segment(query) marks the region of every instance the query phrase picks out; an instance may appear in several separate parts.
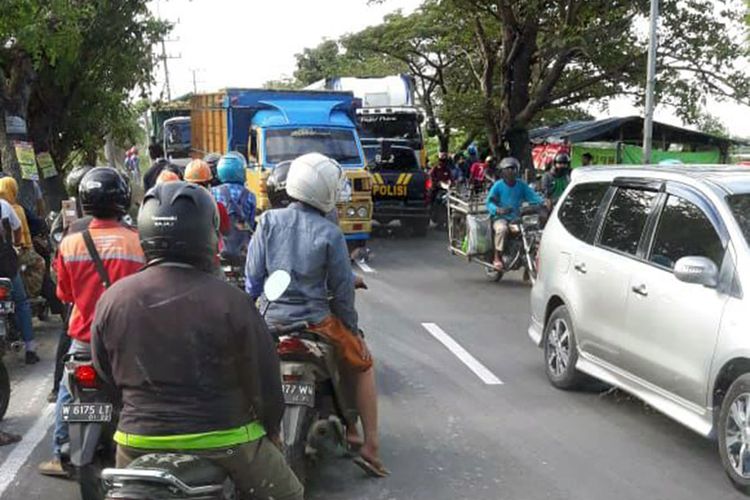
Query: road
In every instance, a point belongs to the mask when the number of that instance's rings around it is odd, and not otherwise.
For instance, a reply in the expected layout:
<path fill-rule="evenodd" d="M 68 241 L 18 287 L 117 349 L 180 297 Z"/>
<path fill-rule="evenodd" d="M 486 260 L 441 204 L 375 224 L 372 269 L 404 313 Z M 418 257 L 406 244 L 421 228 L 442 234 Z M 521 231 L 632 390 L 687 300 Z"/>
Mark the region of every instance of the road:
<path fill-rule="evenodd" d="M 358 468 L 341 458 L 325 459 L 312 474 L 307 497 L 314 500 L 501 499 L 537 500 L 546 499 L 740 499 L 725 478 L 713 442 L 707 441 L 619 392 L 592 389 L 584 392 L 562 392 L 551 387 L 544 375 L 541 352 L 526 337 L 529 287 L 513 275 L 496 284 L 485 281 L 481 269 L 447 253 L 443 236 L 432 231 L 427 239 L 385 237 L 373 241 L 372 273 L 365 274 L 370 289 L 359 294 L 358 303 L 363 328 L 377 362 L 382 431 L 382 455 L 393 475 L 383 480 L 366 479 Z M 42 342 L 44 362 L 30 369 L 13 361 L 14 392 L 10 413 L 3 427 L 24 434 L 24 441 L 13 448 L 0 449 L 0 500 L 76 499 L 74 484 L 36 475 L 36 464 L 49 456 L 49 405 L 43 402 L 48 389 L 55 328 L 47 326 Z"/>

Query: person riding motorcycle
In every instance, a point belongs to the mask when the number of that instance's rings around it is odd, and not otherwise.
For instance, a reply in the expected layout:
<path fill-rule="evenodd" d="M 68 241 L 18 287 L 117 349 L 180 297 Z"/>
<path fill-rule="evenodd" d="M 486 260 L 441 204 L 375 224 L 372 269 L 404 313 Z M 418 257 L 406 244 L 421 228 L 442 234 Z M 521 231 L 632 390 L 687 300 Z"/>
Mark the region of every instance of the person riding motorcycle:
<path fill-rule="evenodd" d="M 117 446 L 117 466 L 122 468 L 141 455 L 163 451 L 187 453 L 213 461 L 229 473 L 243 498 L 302 500 L 304 491 L 276 445 L 284 408 L 279 361 L 270 333 L 249 295 L 211 274 L 218 243 L 218 215 L 214 200 L 204 188 L 184 182 L 160 184 L 146 194 L 138 216 L 138 231 L 148 264 L 143 271 L 114 285 L 99 301 L 93 326 L 93 361 L 98 374 L 113 387 L 123 403 L 115 439 Z"/>
<path fill-rule="evenodd" d="M 69 233 L 61 242 L 54 264 L 58 279 L 57 294 L 62 302 L 73 304 L 68 324 L 68 335 L 73 339 L 67 354 L 90 355 L 91 327 L 97 302 L 109 285 L 140 270 L 145 261 L 136 232 L 120 221 L 131 205 L 131 192 L 127 179 L 115 169 L 108 167 L 96 167 L 86 173 L 79 184 L 79 201 L 84 215 L 92 217 L 88 227 L 76 232 Z M 56 403 L 55 425 L 53 435 L 53 459 L 39 465 L 39 472 L 46 475 L 67 476 L 61 460 L 62 446 L 68 439 L 68 426 L 62 421 L 62 405 L 72 402 L 72 398 L 64 383 L 60 383 Z M 102 265 L 97 264 L 97 256 Z"/>
<path fill-rule="evenodd" d="M 355 378 L 358 406 L 364 432 L 364 442 L 355 463 L 371 475 L 382 477 L 389 474 L 380 460 L 377 424 L 377 398 L 372 358 L 358 327 L 358 316 L 354 306 L 355 287 L 345 238 L 339 227 L 325 216 L 335 208 L 343 170 L 337 162 L 319 153 L 310 153 L 293 160 L 286 181 L 286 191 L 292 202 L 285 208 L 270 210 L 263 215 L 249 246 L 246 267 L 246 287 L 249 294 L 268 307 L 266 319 L 273 324 L 285 324 L 300 321 L 310 322 L 310 329 L 322 336 L 335 346 L 342 362 Z M 293 276 L 292 283 L 283 296 L 269 305 L 262 295 L 264 280 L 275 270 L 285 270 Z M 347 422 L 347 441 L 355 446 L 361 443 L 355 422 Z"/>
<path fill-rule="evenodd" d="M 430 200 L 434 201 L 435 194 L 441 189 L 441 183 L 452 184 L 453 178 L 448 159 L 448 154 L 445 152 L 440 152 L 438 159 L 438 164 L 431 169 L 429 175 L 430 175 L 431 183 Z"/>
<path fill-rule="evenodd" d="M 542 178 L 542 190 L 547 208 L 551 209 L 564 192 L 570 182 L 570 156 L 566 153 L 559 153 L 555 156 L 552 167 Z"/>
<path fill-rule="evenodd" d="M 218 177 L 217 167 L 218 163 L 221 158 L 220 154 L 212 152 L 205 155 L 203 161 L 207 163 L 210 169 L 212 177 L 210 187 L 214 187 L 220 184 Z"/>
<path fill-rule="evenodd" d="M 543 202 L 542 198 L 524 182 L 516 178 L 520 167 L 518 160 L 512 157 L 506 157 L 499 164 L 502 178 L 494 183 L 486 198 L 486 206 L 493 222 L 493 228 L 495 235 L 495 252 L 493 265 L 497 271 L 503 271 L 504 265 L 502 258 L 509 222 L 520 217 L 520 209 L 523 202 L 537 205 Z"/>
<path fill-rule="evenodd" d="M 241 153 L 231 152 L 221 157 L 217 166 L 217 172 L 221 184 L 210 189 L 215 201 L 224 205 L 230 218 L 230 227 L 227 235 L 222 238 L 222 257 L 229 261 L 243 261 L 252 230 L 255 226 L 256 199 L 254 194 L 245 187 L 245 172 L 247 164 Z"/>

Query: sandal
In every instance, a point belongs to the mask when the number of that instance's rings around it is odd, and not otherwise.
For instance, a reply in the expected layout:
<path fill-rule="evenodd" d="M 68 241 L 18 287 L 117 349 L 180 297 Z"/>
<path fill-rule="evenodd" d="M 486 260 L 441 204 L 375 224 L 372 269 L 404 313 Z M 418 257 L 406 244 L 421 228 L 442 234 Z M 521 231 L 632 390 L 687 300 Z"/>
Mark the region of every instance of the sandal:
<path fill-rule="evenodd" d="M 371 462 L 366 459 L 361 455 L 357 455 L 353 460 L 354 464 L 361 468 L 368 476 L 375 478 L 384 478 L 390 475 L 390 471 L 385 468 L 382 463 L 378 462 Z"/>

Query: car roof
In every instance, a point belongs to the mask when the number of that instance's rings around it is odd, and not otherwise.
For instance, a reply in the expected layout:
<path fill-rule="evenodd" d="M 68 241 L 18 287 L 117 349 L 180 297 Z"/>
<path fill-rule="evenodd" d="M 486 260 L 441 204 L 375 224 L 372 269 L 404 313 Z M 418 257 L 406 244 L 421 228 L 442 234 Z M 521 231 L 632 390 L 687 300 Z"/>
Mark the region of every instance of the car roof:
<path fill-rule="evenodd" d="M 576 182 L 611 180 L 618 177 L 643 178 L 666 180 L 681 181 L 694 185 L 706 187 L 729 194 L 750 192 L 750 168 L 733 165 L 658 165 L 626 166 L 619 165 L 617 166 L 599 166 L 581 167 L 574 170 L 573 177 Z"/>

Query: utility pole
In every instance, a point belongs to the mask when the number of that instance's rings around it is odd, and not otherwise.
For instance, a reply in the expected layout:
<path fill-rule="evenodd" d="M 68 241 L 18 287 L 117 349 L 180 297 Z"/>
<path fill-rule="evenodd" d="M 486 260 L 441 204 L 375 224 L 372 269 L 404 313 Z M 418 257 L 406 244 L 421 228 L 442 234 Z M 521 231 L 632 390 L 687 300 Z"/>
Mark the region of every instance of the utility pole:
<path fill-rule="evenodd" d="M 199 83 L 199 81 L 197 78 L 197 74 L 202 71 L 204 70 L 200 68 L 190 68 L 190 71 L 192 75 L 193 89 L 193 93 L 196 94 L 198 93 L 197 83 Z"/>
<path fill-rule="evenodd" d="M 167 55 L 166 50 L 165 40 L 163 39 L 161 40 L 162 56 L 162 60 L 164 68 L 165 78 L 165 82 L 167 94 L 167 100 L 171 102 L 171 89 L 169 77 L 168 60 L 169 59 Z"/>
<path fill-rule="evenodd" d="M 658 40 L 658 34 L 657 34 L 659 10 L 658 0 L 651 0 L 650 19 L 648 61 L 644 124 L 643 137 L 643 164 L 651 164 L 653 129 L 653 116 L 655 104 L 655 97 L 654 97 L 656 78 L 656 63 Z"/>

